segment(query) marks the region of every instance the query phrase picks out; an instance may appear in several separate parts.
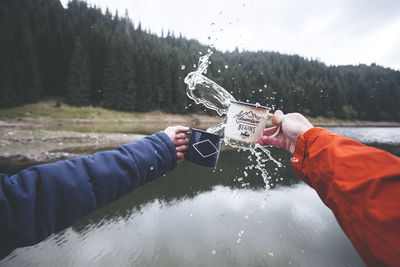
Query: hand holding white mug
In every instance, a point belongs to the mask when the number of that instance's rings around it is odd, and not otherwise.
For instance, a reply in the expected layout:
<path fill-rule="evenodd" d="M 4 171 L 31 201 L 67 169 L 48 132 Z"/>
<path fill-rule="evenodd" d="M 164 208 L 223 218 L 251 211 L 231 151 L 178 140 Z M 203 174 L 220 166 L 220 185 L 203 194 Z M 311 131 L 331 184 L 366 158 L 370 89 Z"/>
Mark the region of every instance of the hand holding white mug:
<path fill-rule="evenodd" d="M 299 113 L 291 113 L 284 115 L 280 109 L 274 112 L 273 123 L 275 127 L 264 129 L 264 135 L 259 139 L 259 144 L 264 146 L 271 145 L 283 148 L 287 150 L 293 154 L 298 136 L 303 134 L 313 126 L 304 116 Z M 273 135 L 277 129 L 277 127 L 281 127 L 280 134 L 277 136 L 271 137 L 272 133 Z"/>

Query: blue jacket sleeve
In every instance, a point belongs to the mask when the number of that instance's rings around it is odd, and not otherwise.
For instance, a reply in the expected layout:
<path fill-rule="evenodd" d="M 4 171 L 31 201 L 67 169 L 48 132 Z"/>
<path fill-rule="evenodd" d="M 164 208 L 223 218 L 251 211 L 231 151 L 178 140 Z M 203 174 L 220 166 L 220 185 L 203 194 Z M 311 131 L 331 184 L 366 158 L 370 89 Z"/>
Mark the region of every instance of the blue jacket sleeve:
<path fill-rule="evenodd" d="M 10 252 L 15 248 L 34 244 L 44 239 L 52 233 L 66 228 L 79 218 L 100 207 L 127 194 L 139 186 L 164 174 L 175 166 L 177 158 L 175 148 L 166 133 L 160 132 L 151 136 L 146 137 L 137 142 L 120 146 L 116 150 L 97 153 L 93 155 L 75 158 L 71 160 L 31 167 L 10 177 L 0 173 L 0 259 Z"/>

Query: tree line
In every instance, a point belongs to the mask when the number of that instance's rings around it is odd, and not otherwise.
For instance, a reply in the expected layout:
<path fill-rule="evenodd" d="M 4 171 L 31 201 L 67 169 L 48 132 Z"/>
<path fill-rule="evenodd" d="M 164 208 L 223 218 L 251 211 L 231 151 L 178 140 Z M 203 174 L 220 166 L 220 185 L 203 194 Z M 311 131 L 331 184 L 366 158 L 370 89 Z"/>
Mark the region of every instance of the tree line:
<path fill-rule="evenodd" d="M 189 72 L 194 70 L 200 56 L 209 49 L 195 40 L 189 40 L 170 31 L 158 36 L 143 28 L 140 23 L 135 24 L 128 15 L 112 14 L 107 10 L 103 14 L 99 8 L 88 6 L 84 1 L 72 0 L 65 9 L 58 0 L 1 0 L 0 8 L 0 108 L 10 107 L 38 101 L 50 97 L 61 97 L 68 104 L 79 106 L 93 105 L 111 109 L 140 112 L 158 110 L 173 113 L 185 113 L 202 112 L 205 108 L 194 104 L 186 96 L 184 78 Z M 259 51 L 255 52 L 235 50 L 231 52 L 215 51 L 206 75 L 232 93 L 237 100 L 256 102 L 289 112 L 297 111 L 307 115 L 354 119 L 383 120 L 400 120 L 400 72 L 373 64 L 353 66 L 327 66 L 319 61 L 306 59 L 296 55 L 285 55 L 274 52 Z"/>

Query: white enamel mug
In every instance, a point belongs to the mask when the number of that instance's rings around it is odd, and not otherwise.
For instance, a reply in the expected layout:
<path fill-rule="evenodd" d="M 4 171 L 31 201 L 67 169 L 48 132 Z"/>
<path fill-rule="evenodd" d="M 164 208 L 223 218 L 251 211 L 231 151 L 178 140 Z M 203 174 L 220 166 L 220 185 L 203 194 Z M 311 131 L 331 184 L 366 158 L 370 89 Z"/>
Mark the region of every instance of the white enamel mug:
<path fill-rule="evenodd" d="M 226 117 L 226 122 L 224 136 L 229 139 L 249 144 L 256 144 L 263 135 L 263 131 L 269 119 L 272 119 L 273 115 L 269 113 L 270 108 L 264 106 L 232 100 L 228 110 Z M 275 133 L 269 137 L 275 137 L 280 131 L 280 127 L 278 127 Z"/>

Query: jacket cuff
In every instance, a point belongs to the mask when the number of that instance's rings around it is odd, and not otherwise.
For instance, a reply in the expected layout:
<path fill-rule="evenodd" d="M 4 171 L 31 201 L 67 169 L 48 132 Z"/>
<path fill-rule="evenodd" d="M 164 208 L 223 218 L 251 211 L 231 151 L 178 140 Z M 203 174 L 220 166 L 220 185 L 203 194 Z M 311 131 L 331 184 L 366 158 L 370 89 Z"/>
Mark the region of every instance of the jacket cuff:
<path fill-rule="evenodd" d="M 172 167 L 169 169 L 173 169 L 175 166 L 178 159 L 176 149 L 174 144 L 170 139 L 166 133 L 162 131 L 156 133 L 156 136 L 160 138 L 167 147 L 170 153 L 171 157 L 171 161 L 172 161 L 170 165 Z"/>
<path fill-rule="evenodd" d="M 291 164 L 295 172 L 303 181 L 309 185 L 310 185 L 309 179 L 307 177 L 303 171 L 304 161 L 307 155 L 307 147 L 308 147 L 313 143 L 317 136 L 324 132 L 330 132 L 329 130 L 322 128 L 317 127 L 313 127 L 307 131 L 302 135 L 300 135 L 297 139 L 296 143 L 295 150 L 291 159 Z"/>

